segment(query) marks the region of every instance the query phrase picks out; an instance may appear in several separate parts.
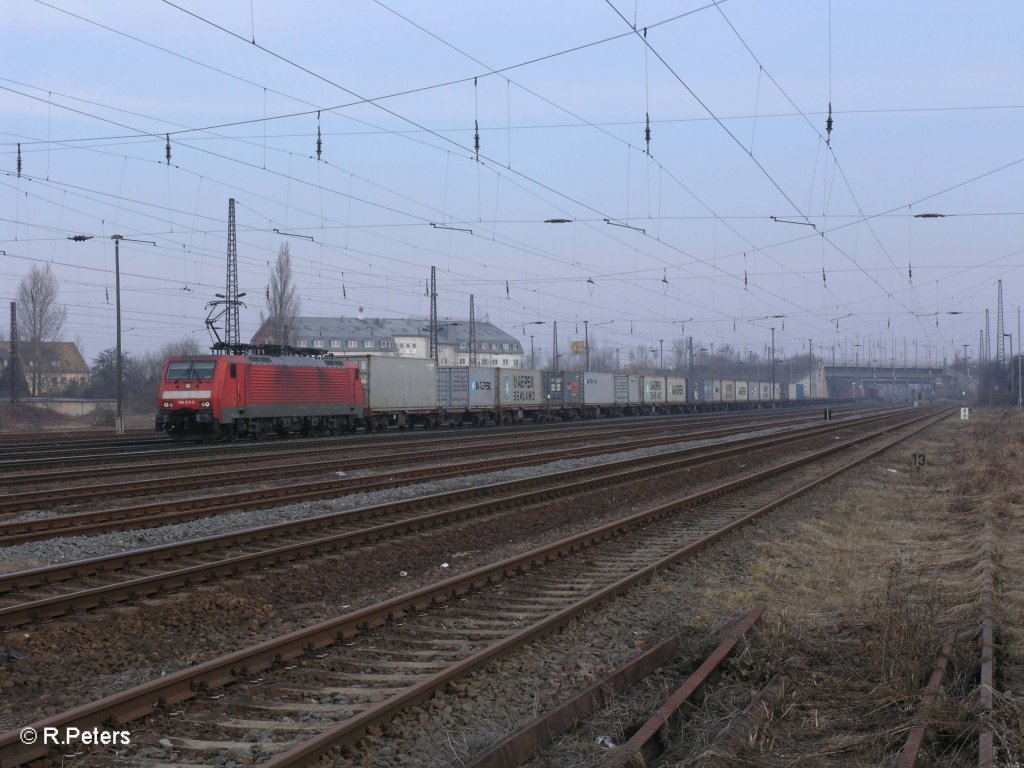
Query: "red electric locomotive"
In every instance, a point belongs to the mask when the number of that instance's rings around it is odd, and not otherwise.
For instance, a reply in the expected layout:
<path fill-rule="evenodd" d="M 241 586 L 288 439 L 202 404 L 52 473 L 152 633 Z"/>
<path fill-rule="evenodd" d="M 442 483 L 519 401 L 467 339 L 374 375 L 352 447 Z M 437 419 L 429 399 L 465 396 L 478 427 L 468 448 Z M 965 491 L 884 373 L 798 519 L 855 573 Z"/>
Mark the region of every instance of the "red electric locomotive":
<path fill-rule="evenodd" d="M 166 361 L 157 406 L 156 428 L 176 439 L 232 439 L 238 436 L 262 437 L 267 434 L 335 434 L 355 430 L 363 418 L 365 398 L 358 364 L 341 360 L 295 356 L 273 357 L 251 354 L 172 357 Z"/>

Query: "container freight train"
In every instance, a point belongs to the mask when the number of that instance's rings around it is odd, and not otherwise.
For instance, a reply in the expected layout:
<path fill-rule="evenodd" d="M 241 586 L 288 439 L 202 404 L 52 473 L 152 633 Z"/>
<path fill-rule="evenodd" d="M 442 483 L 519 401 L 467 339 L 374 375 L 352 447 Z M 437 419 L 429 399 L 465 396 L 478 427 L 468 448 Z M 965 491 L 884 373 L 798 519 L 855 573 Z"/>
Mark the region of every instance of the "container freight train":
<path fill-rule="evenodd" d="M 314 435 L 401 428 L 555 420 L 664 413 L 679 413 L 762 407 L 773 400 L 781 406 L 811 401 L 781 400 L 780 385 L 761 382 L 605 373 L 551 372 L 513 368 L 469 367 L 438 367 L 430 360 L 375 356 L 350 357 L 244 354 L 171 357 L 166 361 L 157 404 L 156 428 L 176 439 L 192 440 L 296 434 Z"/>

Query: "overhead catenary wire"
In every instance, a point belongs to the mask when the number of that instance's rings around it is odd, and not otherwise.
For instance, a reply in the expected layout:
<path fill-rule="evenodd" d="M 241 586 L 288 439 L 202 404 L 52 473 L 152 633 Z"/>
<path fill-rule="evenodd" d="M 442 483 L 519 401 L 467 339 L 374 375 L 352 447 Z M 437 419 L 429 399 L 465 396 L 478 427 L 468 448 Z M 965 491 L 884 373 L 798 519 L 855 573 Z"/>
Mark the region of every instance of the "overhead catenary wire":
<path fill-rule="evenodd" d="M 645 38 L 641 37 L 644 43 L 667 70 L 697 102 L 701 107 L 726 133 L 741 149 L 746 149 L 738 138 L 722 121 L 708 105 L 700 98 L 677 72 Z M 768 170 L 751 153 L 747 153 L 762 173 L 777 190 L 784 199 L 790 204 L 794 211 L 802 217 L 806 218 L 799 206 L 794 202 Z M 628 25 L 628 22 L 610 0 L 605 0 L 609 7 Z M 719 7 L 716 2 L 715 7 Z M 636 29 L 633 34 L 637 34 Z"/>
<path fill-rule="evenodd" d="M 348 221 L 345 229 L 346 235 L 353 230 L 350 228 L 354 225 L 358 224 L 358 222 Z M 323 195 L 323 182 L 318 181 L 314 186 L 317 188 L 318 194 Z M 449 220 L 453 222 L 458 218 L 458 212 L 456 211 L 453 217 L 451 210 L 449 213 Z M 178 158 L 177 142 L 175 142 L 175 160 L 179 159 Z M 734 275 L 735 275 L 737 271 L 735 268 L 730 268 Z M 721 221 L 723 217 L 711 217 L 716 218 Z M 287 177 L 290 177 L 294 174 L 288 173 L 290 174 L 286 174 Z M 322 241 L 324 240 L 322 235 L 318 238 Z M 645 59 L 647 55 L 647 50 L 645 47 Z M 504 162 L 508 162 L 507 158 L 503 158 Z M 348 198 L 349 202 L 349 205 L 351 205 L 351 198 Z M 499 181 L 504 177 L 497 177 Z M 510 88 L 510 84 L 507 83 L 507 88 Z M 632 216 L 635 220 L 635 211 Z M 477 219 L 478 221 L 482 218 L 478 216 Z M 616 217 L 612 216 L 609 218 L 615 219 Z M 578 220 L 581 217 L 573 217 Z M 595 217 L 594 218 L 595 221 L 600 220 Z M 744 268 L 744 273 L 748 272 Z M 663 217 L 658 216 L 659 220 Z M 385 226 L 383 223 L 379 226 Z M 747 260 L 744 256 L 744 262 Z M 52 145 L 48 143 L 48 147 Z M 399 224 L 396 226 L 404 226 Z M 857 251 L 854 251 L 855 256 Z M 798 269 L 793 271 L 799 271 Z M 757 110 L 755 110 L 756 115 Z M 638 223 L 634 221 L 633 223 Z M 253 38 L 255 37 L 253 34 Z M 399 206 L 400 208 L 403 206 Z M 835 220 L 833 217 L 833 221 Z M 880 272 L 877 274 L 881 274 Z"/>
<path fill-rule="evenodd" d="M 863 210 L 831 146 L 829 138 L 825 138 L 825 142 L 828 152 L 832 155 L 835 166 L 839 172 L 858 210 L 863 214 Z M 717 10 L 752 58 L 761 66 L 761 62 L 726 15 L 721 7 L 716 6 Z M 821 136 L 808 118 L 770 73 L 768 77 L 779 91 L 793 107 L 797 110 L 809 127 Z M 829 31 L 828 35 L 829 47 L 829 119 L 826 125 L 829 131 L 830 138 L 831 119 L 831 3 L 829 3 Z M 886 255 L 890 262 L 895 266 L 895 262 L 872 228 L 868 216 L 864 219 L 876 242 Z M 829 239 L 830 244 L 845 257 L 850 258 L 848 254 L 835 243 Z M 865 275 L 872 279 L 880 290 L 890 293 L 869 274 L 865 271 Z M 902 308 L 909 313 L 914 314 L 914 309 L 900 301 Z M 908 273 L 908 283 L 913 286 Z"/>
<path fill-rule="evenodd" d="M 396 12 L 396 15 L 408 21 L 419 29 L 423 30 L 427 34 L 436 39 L 448 47 L 456 51 L 469 58 L 476 63 L 480 64 L 483 66 L 487 66 L 474 57 L 458 48 L 442 38 L 441 38 L 436 35 L 415 22 L 410 20 L 405 16 L 401 15 Z M 552 102 L 544 97 L 537 94 L 533 91 L 527 91 L 540 98 L 546 103 L 548 103 L 561 109 L 571 115 L 575 118 L 584 121 L 585 119 L 579 116 L 573 112 L 566 110 L 558 105 Z M 676 249 L 681 253 L 686 255 L 687 257 L 692 258 L 706 265 L 709 263 L 708 260 L 704 260 L 698 259 L 691 254 L 687 254 L 680 249 Z M 680 186 L 686 189 L 685 185 L 681 184 L 675 175 L 669 174 L 671 178 L 675 181 L 680 184 Z M 703 201 L 702 201 L 691 192 L 688 189 L 687 192 L 693 196 L 703 205 L 704 205 Z M 378 0 L 374 0 L 379 5 L 385 6 Z M 716 270 L 719 269 L 717 265 L 711 264 Z M 713 7 L 709 5 L 710 6 L 705 6 L 697 10 L 701 10 L 704 8 Z M 630 143 L 626 140 L 627 147 L 631 147 Z M 545 185 L 540 185 L 546 189 L 551 189 Z M 627 163 L 630 156 L 627 153 Z M 588 121 L 587 122 L 588 125 L 594 125 Z M 622 140 L 616 137 L 612 137 L 620 141 Z M 628 219 L 629 215 L 627 209 L 627 214 L 626 218 Z M 647 47 L 646 41 L 644 42 L 645 48 Z M 781 263 L 779 267 L 785 268 Z M 663 167 L 659 162 L 659 168 Z M 750 245 L 756 248 L 752 242 Z M 636 30 L 633 30 L 634 35 L 636 32 Z M 776 296 L 776 298 L 781 298 L 783 297 Z M 573 200 L 573 202 L 579 202 L 574 200 Z M 717 3 L 713 5 L 717 6 Z M 556 191 L 555 189 L 550 191 Z M 627 198 L 627 204 L 628 202 L 628 196 Z M 648 27 L 653 26 L 652 24 Z M 534 180 L 535 184 L 537 182 Z M 571 200 L 573 198 L 568 198 Z M 609 216 L 605 218 L 610 218 Z M 628 172 L 627 177 L 628 179 Z"/>

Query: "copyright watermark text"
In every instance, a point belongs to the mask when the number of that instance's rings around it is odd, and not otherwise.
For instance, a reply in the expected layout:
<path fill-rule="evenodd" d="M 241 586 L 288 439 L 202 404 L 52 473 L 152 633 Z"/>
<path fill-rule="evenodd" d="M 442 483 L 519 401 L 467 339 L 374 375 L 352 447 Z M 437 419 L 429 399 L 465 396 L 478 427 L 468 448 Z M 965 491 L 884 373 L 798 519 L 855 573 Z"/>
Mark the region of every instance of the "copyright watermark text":
<path fill-rule="evenodd" d="M 32 745 L 38 742 L 46 746 L 69 746 L 73 745 L 94 746 L 128 746 L 131 742 L 131 735 L 129 730 L 104 730 L 97 727 L 90 729 L 82 729 L 71 725 L 65 728 L 47 727 L 38 730 L 31 727 L 23 727 L 20 732 L 20 741 L 26 745 Z"/>

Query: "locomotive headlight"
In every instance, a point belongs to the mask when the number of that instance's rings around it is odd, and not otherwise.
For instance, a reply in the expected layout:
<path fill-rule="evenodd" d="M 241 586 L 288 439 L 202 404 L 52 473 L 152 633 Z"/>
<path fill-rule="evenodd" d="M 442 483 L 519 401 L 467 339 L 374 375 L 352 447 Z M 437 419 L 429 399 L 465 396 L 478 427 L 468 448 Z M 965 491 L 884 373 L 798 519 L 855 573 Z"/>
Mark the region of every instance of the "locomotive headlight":
<path fill-rule="evenodd" d="M 173 406 L 172 405 L 170 401 L 165 401 L 162 403 L 162 407 L 166 408 L 170 408 Z"/>
<path fill-rule="evenodd" d="M 205 408 L 209 408 L 211 406 L 211 402 L 209 401 L 201 401 L 201 406 Z"/>

